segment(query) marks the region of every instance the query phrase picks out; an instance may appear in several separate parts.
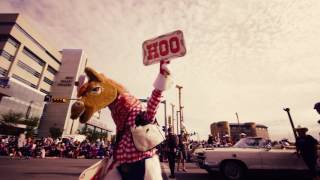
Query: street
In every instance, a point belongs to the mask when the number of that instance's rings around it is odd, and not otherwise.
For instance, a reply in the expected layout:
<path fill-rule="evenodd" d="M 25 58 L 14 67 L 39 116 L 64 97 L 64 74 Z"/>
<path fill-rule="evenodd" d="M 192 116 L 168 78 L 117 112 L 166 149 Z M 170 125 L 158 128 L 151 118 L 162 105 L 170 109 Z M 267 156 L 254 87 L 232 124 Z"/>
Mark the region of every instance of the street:
<path fill-rule="evenodd" d="M 7 157 L 0 157 L 0 169 L 1 179 L 8 180 L 40 180 L 44 179 L 49 180 L 59 179 L 64 180 L 76 180 L 81 172 L 87 167 L 99 160 L 92 159 L 64 159 L 60 158 L 38 159 L 23 160 L 15 159 L 12 160 Z M 187 172 L 180 171 L 176 173 L 176 180 L 208 180 L 212 179 L 217 180 L 221 180 L 223 179 L 221 175 L 217 173 L 213 174 L 209 174 L 205 171 L 199 168 L 192 163 L 187 163 Z M 256 180 L 254 179 L 265 180 L 278 180 L 282 179 L 299 180 L 307 180 L 300 176 L 293 176 L 284 175 L 280 176 L 277 174 L 268 175 L 260 174 L 255 175 L 251 175 L 245 179 L 249 179 Z M 161 163 L 163 175 L 163 180 L 168 180 L 169 172 L 168 163 Z"/>

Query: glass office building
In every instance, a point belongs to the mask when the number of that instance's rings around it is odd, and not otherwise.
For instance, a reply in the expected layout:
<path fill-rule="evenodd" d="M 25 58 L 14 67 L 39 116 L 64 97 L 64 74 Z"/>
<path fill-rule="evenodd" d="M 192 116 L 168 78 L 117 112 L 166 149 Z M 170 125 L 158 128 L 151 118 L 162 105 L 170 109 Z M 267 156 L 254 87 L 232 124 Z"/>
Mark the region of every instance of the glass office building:
<path fill-rule="evenodd" d="M 61 65 L 61 53 L 57 50 L 49 45 L 39 34 L 35 32 L 19 14 L 0 14 L 0 77 L 9 79 L 7 87 L 1 86 L 0 89 L 0 113 L 2 114 L 10 111 L 22 113 L 32 117 L 40 117 L 42 113 L 44 104 L 43 99 L 44 95 L 50 93 L 55 77 L 59 70 Z"/>

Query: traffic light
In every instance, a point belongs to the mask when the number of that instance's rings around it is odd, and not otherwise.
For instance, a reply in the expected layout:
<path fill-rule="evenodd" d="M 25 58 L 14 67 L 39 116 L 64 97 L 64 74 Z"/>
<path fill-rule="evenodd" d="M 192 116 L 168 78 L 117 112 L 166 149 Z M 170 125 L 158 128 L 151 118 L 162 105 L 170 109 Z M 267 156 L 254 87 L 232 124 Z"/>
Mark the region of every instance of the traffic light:
<path fill-rule="evenodd" d="M 51 102 L 52 98 L 52 96 L 50 95 L 45 95 L 44 100 L 46 102 Z"/>
<path fill-rule="evenodd" d="M 164 126 L 162 126 L 162 129 L 165 133 L 166 131 L 166 127 Z"/>
<path fill-rule="evenodd" d="M 67 101 L 67 99 L 63 98 L 53 98 L 52 97 L 51 102 L 56 103 L 66 103 Z"/>

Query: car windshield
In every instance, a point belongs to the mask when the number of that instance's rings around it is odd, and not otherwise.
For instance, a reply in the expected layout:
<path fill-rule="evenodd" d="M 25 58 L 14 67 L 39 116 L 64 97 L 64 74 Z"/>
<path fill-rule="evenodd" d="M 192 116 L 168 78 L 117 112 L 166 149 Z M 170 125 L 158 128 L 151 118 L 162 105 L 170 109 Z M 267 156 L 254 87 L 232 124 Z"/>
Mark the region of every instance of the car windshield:
<path fill-rule="evenodd" d="M 262 138 L 242 138 L 244 139 L 240 139 L 233 147 L 240 148 L 260 148 L 264 147 L 268 144 L 268 140 L 266 140 Z"/>

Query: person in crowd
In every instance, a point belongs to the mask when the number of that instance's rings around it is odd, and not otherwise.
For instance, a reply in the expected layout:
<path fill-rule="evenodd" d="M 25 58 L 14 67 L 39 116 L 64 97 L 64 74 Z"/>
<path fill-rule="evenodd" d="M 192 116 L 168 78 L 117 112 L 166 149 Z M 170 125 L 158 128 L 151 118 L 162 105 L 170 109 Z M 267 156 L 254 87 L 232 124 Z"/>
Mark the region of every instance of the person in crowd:
<path fill-rule="evenodd" d="M 296 148 L 297 154 L 300 158 L 300 155 L 304 161 L 309 169 L 313 179 L 318 180 L 319 178 L 317 174 L 316 168 L 317 160 L 317 148 L 318 142 L 315 138 L 310 135 L 307 135 L 308 128 L 307 128 L 299 126 L 298 127 L 294 129 L 297 131 L 298 135 L 298 136 L 296 140 Z"/>
<path fill-rule="evenodd" d="M 173 133 L 173 129 L 172 128 L 168 128 L 168 135 L 166 140 L 167 146 L 167 155 L 169 164 L 170 172 L 171 173 L 169 177 L 171 178 L 175 178 L 175 164 L 176 154 L 178 143 L 178 137 Z"/>
<path fill-rule="evenodd" d="M 207 144 L 210 146 L 214 145 L 213 144 L 213 136 L 210 134 L 208 137 Z"/>
<path fill-rule="evenodd" d="M 318 112 L 316 113 L 320 114 L 320 102 L 318 102 L 314 105 L 314 109 Z M 319 125 L 320 124 L 320 120 L 318 120 Z"/>
<path fill-rule="evenodd" d="M 17 147 L 18 147 L 16 153 L 17 151 L 16 156 L 17 154 L 20 159 L 21 157 L 22 159 L 23 155 L 25 149 L 24 148 L 26 144 L 26 142 L 25 133 L 24 135 L 23 133 L 19 135 Z"/>
<path fill-rule="evenodd" d="M 185 163 L 187 156 L 187 150 L 188 140 L 187 135 L 183 129 L 180 134 L 178 140 L 179 138 L 178 149 L 179 149 L 178 156 L 177 167 L 177 171 L 181 170 L 180 169 L 179 166 L 180 168 L 180 162 L 182 165 L 182 170 L 186 172 Z"/>

